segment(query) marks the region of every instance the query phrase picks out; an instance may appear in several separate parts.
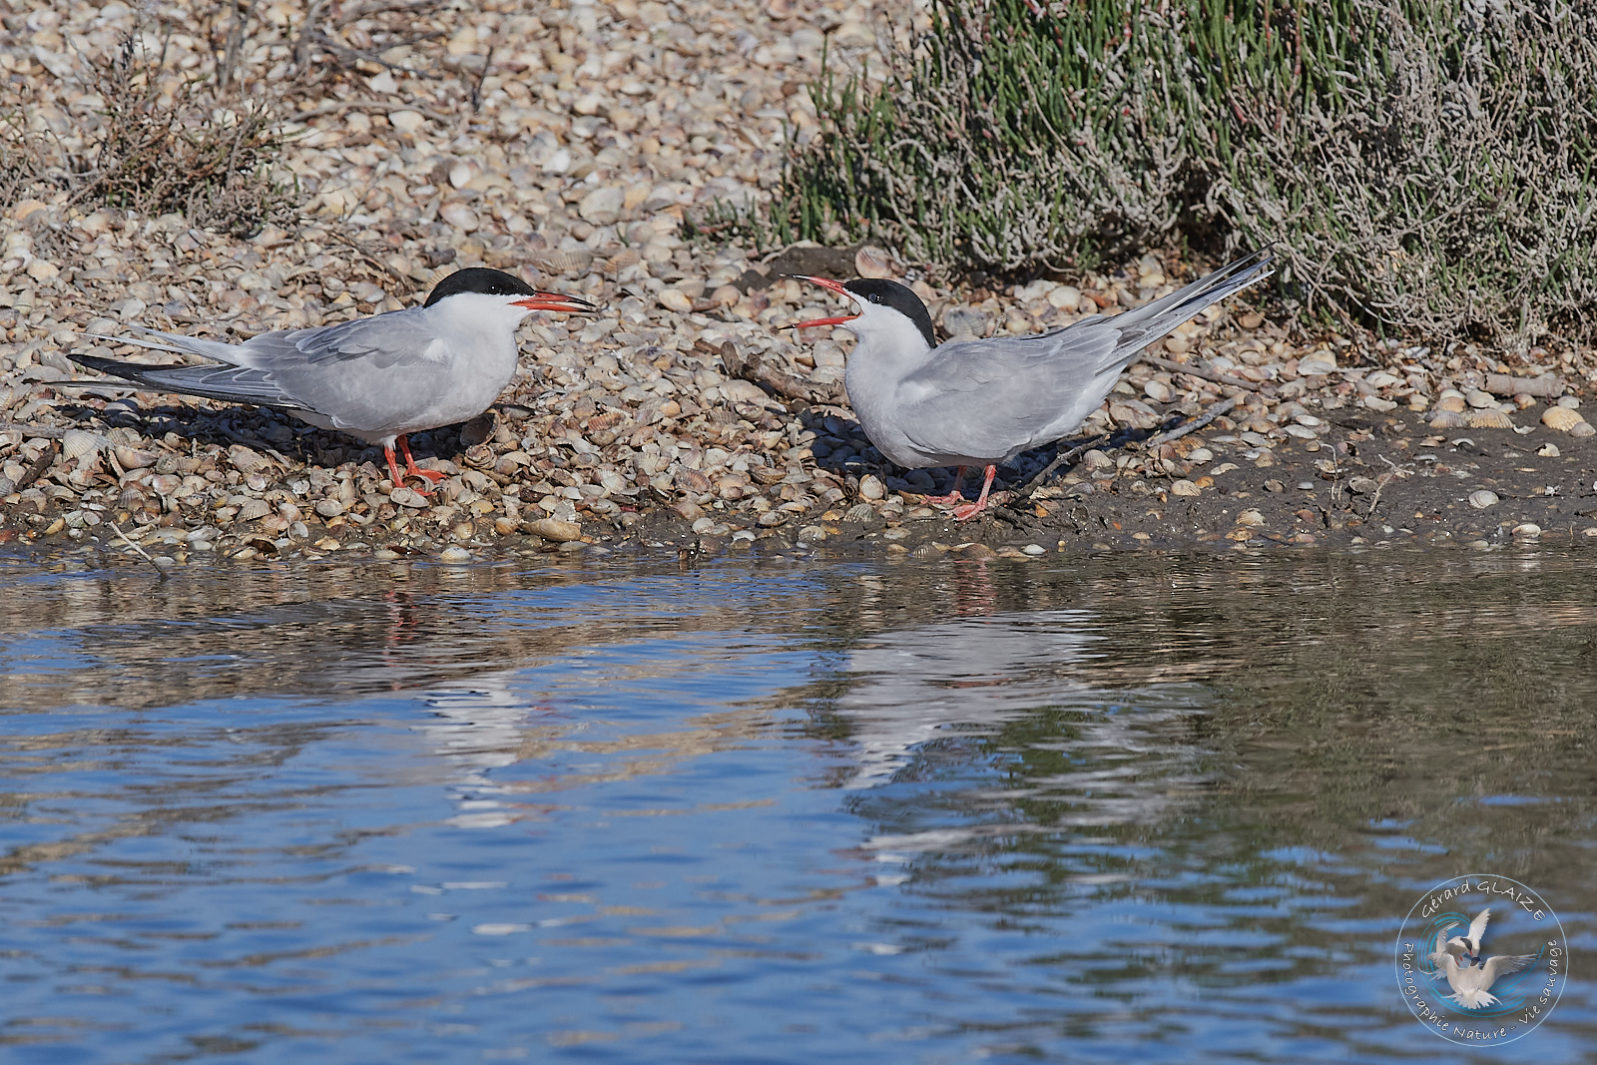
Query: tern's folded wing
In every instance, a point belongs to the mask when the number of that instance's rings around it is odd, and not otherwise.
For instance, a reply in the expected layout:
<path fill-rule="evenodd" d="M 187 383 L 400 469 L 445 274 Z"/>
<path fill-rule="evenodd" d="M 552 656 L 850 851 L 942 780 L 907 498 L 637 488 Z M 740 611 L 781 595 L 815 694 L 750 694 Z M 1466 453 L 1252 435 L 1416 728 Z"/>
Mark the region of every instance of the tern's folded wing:
<path fill-rule="evenodd" d="M 427 331 L 425 316 L 400 311 L 323 328 L 262 334 L 245 344 L 249 366 L 264 373 L 282 391 L 307 408 L 324 414 L 336 428 L 362 433 L 403 432 L 427 421 L 427 412 L 459 385 L 453 378 L 458 360 L 446 341 Z"/>
<path fill-rule="evenodd" d="M 905 379 L 898 392 L 905 433 L 918 444 L 942 453 L 998 458 L 1057 439 L 1077 427 L 1110 390 L 1121 367 L 1113 356 L 1119 333 L 1109 320 L 1094 318 L 1054 332 L 1029 337 L 953 342 L 938 348 L 927 365 Z"/>

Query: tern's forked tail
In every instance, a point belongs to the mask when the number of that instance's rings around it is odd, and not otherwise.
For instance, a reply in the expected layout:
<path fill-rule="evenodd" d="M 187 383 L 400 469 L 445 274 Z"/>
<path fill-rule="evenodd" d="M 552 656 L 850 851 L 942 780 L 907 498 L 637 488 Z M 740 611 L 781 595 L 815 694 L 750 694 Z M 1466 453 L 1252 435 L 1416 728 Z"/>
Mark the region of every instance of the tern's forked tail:
<path fill-rule="evenodd" d="M 79 365 L 141 385 L 155 391 L 170 392 L 234 402 L 242 402 L 288 410 L 300 409 L 300 405 L 282 393 L 262 370 L 226 365 L 176 366 L 152 366 L 69 352 L 67 357 Z"/>
<path fill-rule="evenodd" d="M 1110 321 L 1122 328 L 1122 341 L 1116 348 L 1127 357 L 1162 338 L 1207 308 L 1270 276 L 1274 270 L 1273 245 L 1254 252 L 1219 269 L 1158 300 L 1126 312 Z"/>

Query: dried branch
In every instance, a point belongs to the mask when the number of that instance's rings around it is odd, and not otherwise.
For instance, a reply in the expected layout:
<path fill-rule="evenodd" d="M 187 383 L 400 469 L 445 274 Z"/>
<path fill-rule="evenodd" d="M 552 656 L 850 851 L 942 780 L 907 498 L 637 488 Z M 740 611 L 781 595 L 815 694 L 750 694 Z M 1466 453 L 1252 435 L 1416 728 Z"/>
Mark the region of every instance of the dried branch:
<path fill-rule="evenodd" d="M 846 402 L 846 394 L 841 386 L 834 384 L 821 384 L 805 381 L 793 375 L 766 364 L 757 353 L 741 354 L 730 340 L 721 345 L 718 352 L 726 373 L 730 376 L 750 381 L 783 398 L 800 401 L 814 405 L 841 405 Z"/>

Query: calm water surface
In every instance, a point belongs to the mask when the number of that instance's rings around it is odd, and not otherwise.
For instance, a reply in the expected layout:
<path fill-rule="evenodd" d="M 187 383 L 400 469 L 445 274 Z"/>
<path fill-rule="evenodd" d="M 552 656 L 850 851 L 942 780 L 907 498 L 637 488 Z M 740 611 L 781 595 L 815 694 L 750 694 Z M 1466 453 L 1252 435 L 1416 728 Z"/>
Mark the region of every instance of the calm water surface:
<path fill-rule="evenodd" d="M 139 570 L 83 571 L 0 557 L 0 1061 L 11 1062 L 759 1062 L 1584 1060 L 1596 1042 L 1597 587 L 1587 555 L 1538 553 L 1115 557 L 929 564 L 764 561 L 548 566 L 311 566 L 193 571 L 161 584 Z M 1549 1022 L 1496 1051 L 1459 1049 L 1421 1028 L 1399 997 L 1391 954 L 1402 918 L 1432 883 L 1477 870 L 1516 877 L 1556 906 L 1572 947 L 1572 977 Z"/>

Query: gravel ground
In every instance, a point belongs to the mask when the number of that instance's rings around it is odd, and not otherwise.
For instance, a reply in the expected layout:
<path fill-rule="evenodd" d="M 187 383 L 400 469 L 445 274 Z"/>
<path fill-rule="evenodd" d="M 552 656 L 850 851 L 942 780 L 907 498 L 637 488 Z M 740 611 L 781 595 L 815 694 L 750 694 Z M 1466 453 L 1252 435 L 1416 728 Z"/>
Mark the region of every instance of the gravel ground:
<path fill-rule="evenodd" d="M 537 551 L 601 554 L 631 545 L 670 544 L 687 551 L 856 549 L 1028 557 L 1085 546 L 1361 542 L 1416 538 L 1486 544 L 1558 538 L 1597 543 L 1597 446 L 1579 408 L 1585 367 L 1535 352 L 1548 377 L 1461 346 L 1444 352 L 1386 342 L 1305 339 L 1238 298 L 1187 324 L 1130 370 L 1079 438 L 1106 437 L 1024 495 L 966 524 L 922 503 L 951 473 L 887 468 L 858 432 L 840 392 L 848 334 L 785 326 L 837 310 L 826 294 L 781 275 L 794 269 L 912 280 L 947 335 L 1033 332 L 1157 298 L 1199 271 L 1149 256 L 1114 274 L 949 293 L 872 249 L 794 249 L 763 263 L 746 249 L 684 238 L 683 218 L 759 195 L 779 176 L 785 138 L 811 136 L 816 118 L 805 88 L 818 73 L 824 34 L 834 64 L 882 70 L 881 52 L 912 29 L 902 6 L 876 2 L 552 3 L 535 13 L 492 1 L 469 6 L 320 4 L 260 4 L 227 65 L 244 96 L 275 94 L 293 116 L 280 177 L 298 183 L 301 209 L 245 239 L 193 226 L 182 214 L 141 216 L 36 187 L 9 199 L 0 228 L 0 543 L 64 545 L 169 567 L 199 557 L 431 557 L 451 561 Z M 379 450 L 265 410 L 133 390 L 75 367 L 65 351 L 124 357 L 131 351 L 92 336 L 139 325 L 226 338 L 332 321 L 417 303 L 442 273 L 480 263 L 603 305 L 592 319 L 536 315 L 522 328 L 522 372 L 484 418 L 411 437 L 419 463 L 449 474 L 432 498 L 390 483 Z M 137 27 L 130 7 L 55 11 L 6 0 L 1 55 L 9 109 L 80 156 L 103 118 L 87 69 Z M 169 72 L 215 70 L 233 10 L 165 5 Z M 1026 455 L 1001 481 L 1022 486 L 1055 455 Z M 163 26 L 143 24 L 155 53 Z"/>

